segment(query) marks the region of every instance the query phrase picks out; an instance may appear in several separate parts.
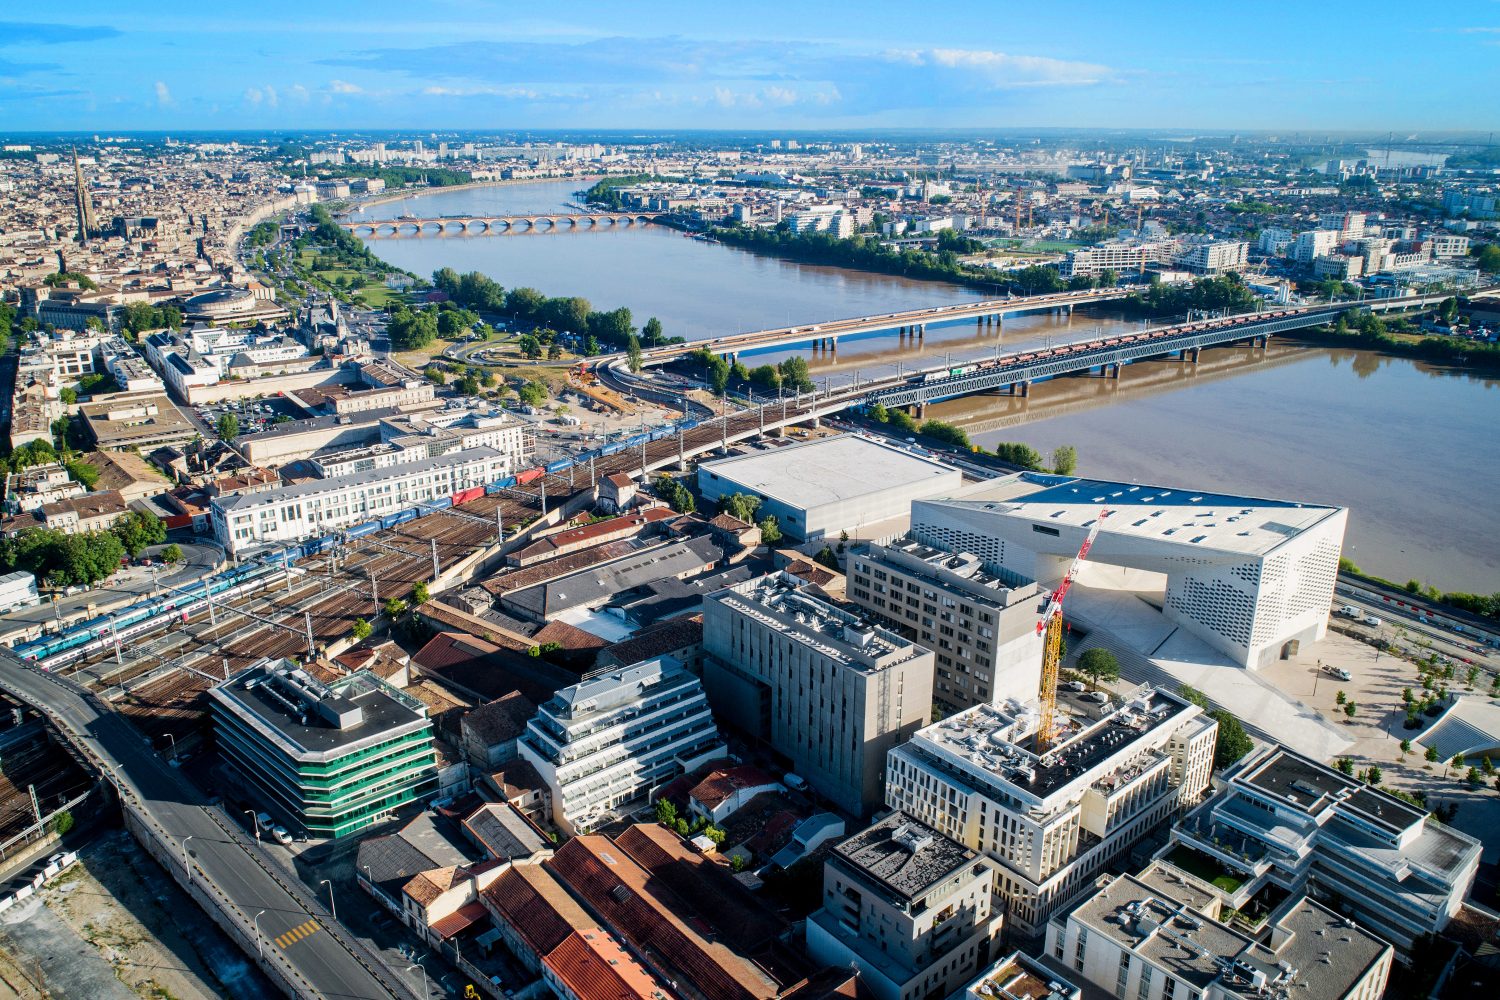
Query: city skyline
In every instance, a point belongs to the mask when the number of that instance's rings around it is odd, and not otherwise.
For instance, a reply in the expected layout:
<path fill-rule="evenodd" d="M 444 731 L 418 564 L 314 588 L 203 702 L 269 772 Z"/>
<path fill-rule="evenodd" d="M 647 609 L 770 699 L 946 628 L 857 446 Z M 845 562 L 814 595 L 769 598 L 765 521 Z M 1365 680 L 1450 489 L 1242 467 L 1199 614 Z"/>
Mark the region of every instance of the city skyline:
<path fill-rule="evenodd" d="M 86 0 L 68 9 L 0 23 L 0 105 L 12 130 L 82 129 L 557 128 L 1167 128 L 1443 131 L 1494 128 L 1500 116 L 1473 98 L 1500 80 L 1500 3 L 1423 10 L 1379 2 L 1330 30 L 1299 31 L 1284 18 L 1147 3 L 1127 14 L 1094 1 L 1073 5 L 1066 21 L 1033 15 L 1013 5 L 950 3 L 940 18 L 926 8 L 833 2 L 810 8 L 773 4 L 703 16 L 700 8 L 665 1 L 624 12 L 589 2 L 552 17 L 489 0 L 440 0 L 416 13 L 386 1 L 323 4 L 315 14 L 283 0 L 204 13 L 177 0 L 138 11 Z"/>

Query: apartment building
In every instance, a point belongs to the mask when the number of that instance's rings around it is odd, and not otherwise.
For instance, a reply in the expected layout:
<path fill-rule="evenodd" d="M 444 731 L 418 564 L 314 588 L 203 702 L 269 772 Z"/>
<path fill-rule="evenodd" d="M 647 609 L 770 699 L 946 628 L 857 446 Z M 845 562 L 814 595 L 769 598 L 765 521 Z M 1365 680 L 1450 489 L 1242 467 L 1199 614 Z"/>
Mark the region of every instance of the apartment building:
<path fill-rule="evenodd" d="M 1059 269 L 1062 277 L 1096 276 L 1107 270 L 1120 274 L 1143 272 L 1148 264 L 1170 260 L 1177 253 L 1178 245 L 1175 241 L 1132 241 L 1105 242 L 1096 246 L 1069 251 Z"/>
<path fill-rule="evenodd" d="M 975 707 L 925 728 L 889 753 L 886 778 L 886 802 L 996 861 L 995 894 L 1005 901 L 1007 927 L 1022 938 L 1039 934 L 1050 915 L 1082 889 L 1108 863 L 1147 832 L 1200 798 L 1209 786 L 1217 724 L 1176 694 L 1144 687 L 1119 708 L 1094 721 L 1065 717 L 1052 745 L 1044 750 L 1035 741 L 1040 722 L 1035 703 Z"/>
<path fill-rule="evenodd" d="M 1296 238 L 1296 234 L 1287 229 L 1272 227 L 1262 229 L 1258 237 L 1257 248 L 1260 252 L 1273 256 L 1280 256 L 1284 254 Z"/>
<path fill-rule="evenodd" d="M 1239 889 L 1226 895 L 1227 904 L 1239 907 L 1270 885 L 1324 899 L 1394 945 L 1404 955 L 1423 934 L 1441 932 L 1461 906 L 1476 876 L 1481 846 L 1477 840 L 1431 819 L 1425 811 L 1279 745 L 1270 745 L 1240 765 L 1224 790 L 1184 817 L 1174 827 L 1168 853 L 1183 844 L 1244 877 Z"/>
<path fill-rule="evenodd" d="M 932 699 L 933 653 L 805 591 L 803 579 L 778 571 L 724 589 L 704 597 L 704 685 L 716 713 L 726 723 L 775 750 L 797 774 L 841 808 L 855 815 L 867 815 L 881 804 L 885 753 L 927 722 Z"/>
<path fill-rule="evenodd" d="M 533 766 L 551 791 L 554 823 L 569 834 L 587 832 L 617 814 L 621 807 L 644 802 L 652 789 L 727 753 L 698 678 L 673 659 L 662 657 L 584 680 L 563 689 L 539 707 L 516 744 L 519 757 Z"/>
<path fill-rule="evenodd" d="M 379 421 L 380 441 L 398 448 L 414 457 L 432 457 L 472 448 L 487 447 L 508 455 L 514 467 L 520 467 L 532 451 L 530 425 L 500 409 L 449 408 L 421 413 L 392 416 Z"/>
<path fill-rule="evenodd" d="M 1299 233 L 1291 244 L 1289 254 L 1297 263 L 1311 265 L 1317 258 L 1329 255 L 1342 244 L 1344 233 L 1335 229 L 1318 229 Z"/>
<path fill-rule="evenodd" d="M 847 597 L 892 627 L 935 653 L 934 706 L 945 716 L 979 704 L 1037 696 L 1043 643 L 1037 628 L 1043 592 L 1035 582 L 1006 583 L 976 555 L 937 548 L 908 537 L 886 544 L 871 544 L 855 549 L 848 561 Z"/>
<path fill-rule="evenodd" d="M 339 837 L 375 823 L 395 809 L 437 790 L 431 723 L 424 705 L 369 673 L 360 671 L 325 686 L 289 660 L 263 659 L 209 690 L 216 742 L 223 757 L 246 782 L 245 790 L 280 820 L 289 820 L 318 837 Z"/>
<path fill-rule="evenodd" d="M 805 933 L 809 953 L 819 965 L 859 968 L 864 986 L 876 1000 L 923 1000 L 946 996 L 970 980 L 989 959 L 990 944 L 1000 931 L 1001 919 L 991 908 L 991 864 L 976 852 L 897 811 L 833 846 L 824 867 L 823 906 L 807 918 Z"/>
<path fill-rule="evenodd" d="M 403 463 L 380 469 L 300 483 L 272 492 L 214 497 L 210 512 L 216 539 L 233 556 L 265 545 L 288 545 L 410 509 L 422 503 L 445 498 L 461 490 L 498 481 L 509 475 L 508 457 L 488 448 L 478 448 L 441 457 Z"/>
<path fill-rule="evenodd" d="M 1158 863 L 1137 876 L 1102 877 L 1096 892 L 1047 925 L 1047 954 L 1080 978 L 1125 1000 L 1378 1000 L 1384 993 L 1392 964 L 1393 948 L 1383 939 L 1306 896 L 1294 896 L 1269 917 L 1255 937 L 1221 920 L 1220 902 L 1208 885 Z"/>
<path fill-rule="evenodd" d="M 1242 268 L 1247 264 L 1249 244 L 1242 241 L 1210 241 L 1188 245 L 1177 259 L 1178 264 L 1198 274 L 1215 275 Z"/>

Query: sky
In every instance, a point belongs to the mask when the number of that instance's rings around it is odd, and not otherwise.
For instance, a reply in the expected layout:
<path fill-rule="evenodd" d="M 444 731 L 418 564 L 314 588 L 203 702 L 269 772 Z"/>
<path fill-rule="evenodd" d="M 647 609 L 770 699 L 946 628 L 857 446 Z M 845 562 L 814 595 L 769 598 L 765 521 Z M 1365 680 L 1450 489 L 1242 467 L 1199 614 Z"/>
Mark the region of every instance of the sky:
<path fill-rule="evenodd" d="M 1210 130 L 1393 130 L 1405 135 L 1500 126 L 1500 0 L 1372 0 L 1335 11 L 1297 0 L 1171 0 L 1031 2 L 1008 0 L 815 0 L 510 2 L 506 0 L 109 0 L 74 0 L 71 4 L 0 4 L 0 133 L 40 130 L 510 129 L 1159 128 Z"/>

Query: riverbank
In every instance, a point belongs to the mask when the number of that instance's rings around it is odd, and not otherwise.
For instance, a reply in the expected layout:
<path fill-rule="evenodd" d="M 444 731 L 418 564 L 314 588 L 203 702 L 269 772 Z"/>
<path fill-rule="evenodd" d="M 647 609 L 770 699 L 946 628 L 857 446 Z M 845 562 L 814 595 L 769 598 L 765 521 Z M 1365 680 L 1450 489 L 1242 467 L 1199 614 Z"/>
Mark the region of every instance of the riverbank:
<path fill-rule="evenodd" d="M 368 208 L 418 197 L 485 189 L 535 185 L 543 183 L 561 182 L 574 183 L 590 180 L 598 174 L 569 174 L 562 177 L 509 179 L 474 181 L 463 184 L 435 187 L 402 188 L 356 201 L 346 202 L 347 206 L 338 213 L 337 218 L 348 222 L 350 214 Z"/>
<path fill-rule="evenodd" d="M 1412 335 L 1397 336 L 1350 327 L 1341 331 L 1333 326 L 1322 326 L 1286 332 L 1277 336 L 1325 347 L 1371 350 L 1384 355 L 1419 361 L 1483 375 L 1500 375 L 1500 345 L 1430 335 L 1419 337 Z"/>

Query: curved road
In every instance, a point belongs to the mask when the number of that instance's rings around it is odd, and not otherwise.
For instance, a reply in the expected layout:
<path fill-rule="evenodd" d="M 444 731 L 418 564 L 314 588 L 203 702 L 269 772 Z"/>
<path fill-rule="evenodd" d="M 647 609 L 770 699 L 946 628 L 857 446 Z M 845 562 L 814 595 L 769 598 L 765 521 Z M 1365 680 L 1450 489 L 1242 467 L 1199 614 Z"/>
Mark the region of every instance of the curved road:
<path fill-rule="evenodd" d="M 260 947 L 267 961 L 284 976 L 303 985 L 303 992 L 336 1000 L 382 1000 L 393 996 L 408 997 L 409 991 L 386 978 L 378 961 L 348 935 L 293 878 L 278 876 L 273 867 L 218 808 L 209 805 L 195 786 L 151 751 L 126 719 L 108 709 L 97 697 L 65 679 L 25 667 L 7 649 L 0 652 L 0 690 L 44 710 L 64 735 L 102 768 L 123 799 L 149 815 L 149 821 L 180 863 L 184 853 L 190 860 L 189 874 L 199 894 L 206 889 Z"/>

